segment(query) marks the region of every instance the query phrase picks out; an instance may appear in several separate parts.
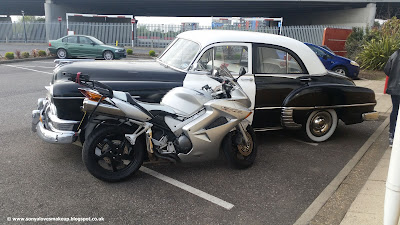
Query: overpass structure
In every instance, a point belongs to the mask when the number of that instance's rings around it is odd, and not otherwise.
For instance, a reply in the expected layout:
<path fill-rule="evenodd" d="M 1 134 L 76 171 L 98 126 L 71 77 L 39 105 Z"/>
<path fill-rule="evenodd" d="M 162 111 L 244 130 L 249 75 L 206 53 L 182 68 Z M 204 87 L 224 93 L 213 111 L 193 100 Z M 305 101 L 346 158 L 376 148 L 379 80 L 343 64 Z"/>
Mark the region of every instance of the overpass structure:
<path fill-rule="evenodd" d="M 21 15 L 21 10 L 25 10 L 25 15 L 46 15 L 46 22 L 56 22 L 60 15 L 65 21 L 65 15 L 70 12 L 79 13 L 112 14 L 124 14 L 138 16 L 179 16 L 202 17 L 216 16 L 227 17 L 284 17 L 285 21 L 285 25 L 299 25 L 336 24 L 352 26 L 366 26 L 371 25 L 376 14 L 377 9 L 386 7 L 386 5 L 391 4 L 400 9 L 400 4 L 398 0 L 289 0 L 278 1 L 274 0 L 250 0 L 246 1 L 240 0 L 114 0 L 14 0 L 2 0 L 0 11 L 0 15 Z"/>
<path fill-rule="evenodd" d="M 361 27 L 372 26 L 377 13 L 386 7 L 391 6 L 398 10 L 390 13 L 395 15 L 400 13 L 400 4 L 399 0 L 293 0 L 250 0 L 246 1 L 240 0 L 1 0 L 0 15 L 20 15 L 23 9 L 26 15 L 46 16 L 46 23 L 50 24 L 58 21 L 58 17 L 62 17 L 64 22 L 66 18 L 66 13 L 114 14 L 122 15 L 147 16 L 171 16 L 208 17 L 212 16 L 217 17 L 283 17 L 285 26 L 296 25 L 342 25 L 350 27 Z M 90 21 L 97 22 L 83 18 L 79 18 L 79 22 Z"/>

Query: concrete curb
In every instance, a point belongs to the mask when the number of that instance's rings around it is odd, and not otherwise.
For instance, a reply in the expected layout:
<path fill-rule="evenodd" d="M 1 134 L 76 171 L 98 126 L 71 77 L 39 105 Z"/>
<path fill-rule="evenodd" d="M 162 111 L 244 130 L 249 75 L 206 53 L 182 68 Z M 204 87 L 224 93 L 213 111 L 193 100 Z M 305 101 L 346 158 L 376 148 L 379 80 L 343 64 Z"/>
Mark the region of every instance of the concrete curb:
<path fill-rule="evenodd" d="M 37 57 L 35 58 L 31 58 L 21 59 L 5 60 L 0 61 L 0 64 L 4 64 L 15 63 L 29 61 L 36 61 L 50 59 L 57 59 L 54 57 Z"/>
<path fill-rule="evenodd" d="M 332 196 L 348 175 L 361 159 L 371 146 L 378 138 L 384 130 L 389 124 L 389 116 L 383 122 L 369 138 L 353 157 L 331 182 L 328 185 L 320 194 L 314 201 L 303 213 L 297 220 L 293 225 L 302 225 L 309 224 L 319 211 L 327 202 L 331 196 Z"/>

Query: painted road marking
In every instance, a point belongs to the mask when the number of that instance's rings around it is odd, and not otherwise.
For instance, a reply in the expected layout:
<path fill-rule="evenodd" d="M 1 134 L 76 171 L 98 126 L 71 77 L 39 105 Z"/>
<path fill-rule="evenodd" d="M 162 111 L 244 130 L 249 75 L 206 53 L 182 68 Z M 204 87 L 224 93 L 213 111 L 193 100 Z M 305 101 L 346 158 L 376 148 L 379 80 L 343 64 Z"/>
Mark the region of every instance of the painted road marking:
<path fill-rule="evenodd" d="M 200 190 L 183 183 L 176 180 L 167 176 L 161 174 L 155 171 L 150 169 L 143 166 L 140 169 L 140 171 L 155 177 L 168 183 L 177 187 L 193 194 L 199 197 L 211 202 L 224 208 L 228 210 L 233 209 L 234 205 L 216 197 L 204 192 Z"/>
<path fill-rule="evenodd" d="M 311 220 L 315 217 L 320 210 L 339 187 L 342 182 L 361 159 L 367 151 L 380 135 L 389 124 L 390 117 L 388 117 L 369 138 L 353 157 L 346 165 L 330 183 L 312 203 L 306 210 L 297 220 L 293 225 L 300 225 L 309 224 Z"/>
<path fill-rule="evenodd" d="M 4 65 L 3 63 L 3 66 L 6 66 L 16 68 L 27 70 L 30 70 L 31 71 L 43 73 L 50 74 L 52 75 L 53 74 L 52 72 L 48 72 L 36 70 L 23 67 L 16 66 L 10 65 Z"/>
<path fill-rule="evenodd" d="M 32 68 L 36 67 L 41 68 L 48 68 L 53 69 L 56 67 L 52 66 L 54 67 L 44 66 L 34 66 L 22 65 L 22 67 L 27 68 Z"/>

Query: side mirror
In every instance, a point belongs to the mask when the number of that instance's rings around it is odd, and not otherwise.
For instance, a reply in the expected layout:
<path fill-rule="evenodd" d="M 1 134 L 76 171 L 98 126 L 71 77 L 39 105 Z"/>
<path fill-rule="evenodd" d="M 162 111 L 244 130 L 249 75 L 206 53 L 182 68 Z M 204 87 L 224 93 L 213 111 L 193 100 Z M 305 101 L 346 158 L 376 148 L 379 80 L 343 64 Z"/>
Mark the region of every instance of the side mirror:
<path fill-rule="evenodd" d="M 93 42 L 90 44 L 93 45 L 93 46 L 97 44 Z"/>
<path fill-rule="evenodd" d="M 246 74 L 246 71 L 244 67 L 241 67 L 239 71 L 239 76 L 241 76 Z"/>

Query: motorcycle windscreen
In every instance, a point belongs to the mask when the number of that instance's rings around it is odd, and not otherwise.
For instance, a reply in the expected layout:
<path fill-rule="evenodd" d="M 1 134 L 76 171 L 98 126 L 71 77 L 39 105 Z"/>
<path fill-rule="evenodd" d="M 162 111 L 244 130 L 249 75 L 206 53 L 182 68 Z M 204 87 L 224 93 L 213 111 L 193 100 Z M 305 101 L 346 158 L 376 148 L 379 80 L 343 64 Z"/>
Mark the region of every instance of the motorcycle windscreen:
<path fill-rule="evenodd" d="M 189 72 L 186 76 L 184 81 L 183 83 L 183 87 L 192 89 L 201 90 L 203 86 L 207 85 L 211 87 L 213 89 L 222 84 L 220 83 L 206 75 L 207 74 L 191 73 Z M 238 82 L 251 101 L 251 105 L 250 109 L 254 112 L 256 88 L 254 80 L 254 75 L 250 74 L 246 74 L 239 78 Z M 251 123 L 253 120 L 253 112 L 247 119 Z M 237 79 L 238 75 L 232 75 Z"/>
<path fill-rule="evenodd" d="M 189 88 L 200 89 L 204 86 L 207 85 L 213 88 L 222 84 L 209 77 L 208 73 L 212 73 L 209 71 L 214 71 L 222 65 L 225 65 L 235 78 L 237 78 L 240 70 L 242 67 L 246 70 L 246 74 L 239 78 L 238 82 L 251 101 L 251 109 L 254 113 L 256 87 L 252 67 L 252 45 L 248 43 L 217 43 L 204 48 L 194 61 L 193 68 L 186 76 L 183 83 L 183 86 Z M 253 118 L 253 114 L 247 119 L 251 122 Z"/>

